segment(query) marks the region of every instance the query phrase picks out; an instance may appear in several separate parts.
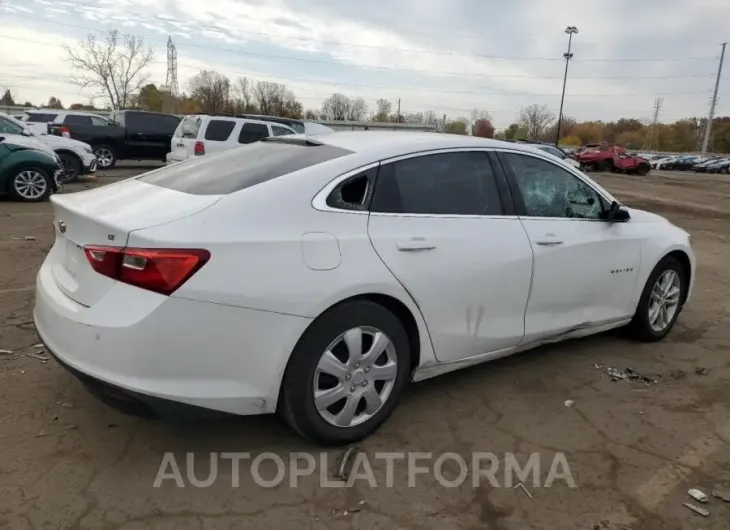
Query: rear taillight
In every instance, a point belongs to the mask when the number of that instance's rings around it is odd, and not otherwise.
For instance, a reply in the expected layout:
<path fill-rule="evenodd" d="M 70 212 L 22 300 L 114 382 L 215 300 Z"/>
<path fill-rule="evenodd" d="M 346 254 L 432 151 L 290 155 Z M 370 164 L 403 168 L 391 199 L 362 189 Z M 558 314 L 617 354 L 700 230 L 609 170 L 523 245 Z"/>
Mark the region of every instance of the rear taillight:
<path fill-rule="evenodd" d="M 195 249 L 154 249 L 128 248 L 104 246 L 86 246 L 84 250 L 90 264 L 96 272 L 121 282 L 169 296 L 180 287 L 210 259 L 210 254 L 207 250 Z"/>
<path fill-rule="evenodd" d="M 71 133 L 70 128 L 65 125 L 64 125 L 60 127 L 60 131 L 61 135 L 62 136 L 66 138 L 71 138 Z"/>
<path fill-rule="evenodd" d="M 195 156 L 205 155 L 205 147 L 204 142 L 200 141 L 196 141 L 194 148 L 194 152 Z"/>

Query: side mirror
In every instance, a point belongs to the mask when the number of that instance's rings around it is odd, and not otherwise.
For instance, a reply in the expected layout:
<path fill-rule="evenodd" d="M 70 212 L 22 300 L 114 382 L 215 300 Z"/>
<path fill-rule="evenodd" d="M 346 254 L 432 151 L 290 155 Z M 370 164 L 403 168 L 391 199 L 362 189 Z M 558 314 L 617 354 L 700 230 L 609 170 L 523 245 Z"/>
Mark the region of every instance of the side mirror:
<path fill-rule="evenodd" d="M 21 136 L 32 137 L 33 135 L 33 133 L 27 129 L 23 129 L 21 134 L 23 135 Z"/>
<path fill-rule="evenodd" d="M 607 217 L 607 222 L 626 222 L 630 219 L 630 215 L 627 209 L 621 206 L 618 202 L 614 201 L 611 205 L 608 212 Z"/>

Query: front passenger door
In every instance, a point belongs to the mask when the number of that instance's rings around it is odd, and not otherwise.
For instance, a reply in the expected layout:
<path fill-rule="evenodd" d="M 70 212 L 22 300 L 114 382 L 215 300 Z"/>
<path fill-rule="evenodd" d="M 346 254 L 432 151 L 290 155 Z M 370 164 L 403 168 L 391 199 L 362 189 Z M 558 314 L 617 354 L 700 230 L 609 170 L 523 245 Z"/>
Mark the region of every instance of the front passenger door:
<path fill-rule="evenodd" d="M 630 221 L 613 223 L 606 221 L 607 201 L 585 181 L 556 164 L 528 153 L 500 152 L 499 156 L 509 179 L 520 218 L 529 237 L 534 256 L 534 265 L 530 295 L 525 316 L 525 343 L 543 339 L 581 327 L 598 325 L 624 319 L 631 316 L 634 310 L 631 300 L 636 284 L 640 261 L 640 241 L 636 228 Z"/>
<path fill-rule="evenodd" d="M 528 295 L 532 263 L 532 252 L 525 232 L 515 215 L 505 215 L 491 164 L 485 151 L 454 151 L 413 155 L 381 164 L 371 203 L 368 230 L 374 249 L 387 267 L 413 298 L 424 316 L 438 361 L 454 361 L 486 353 L 497 352 L 517 345 L 524 335 L 524 313 Z"/>

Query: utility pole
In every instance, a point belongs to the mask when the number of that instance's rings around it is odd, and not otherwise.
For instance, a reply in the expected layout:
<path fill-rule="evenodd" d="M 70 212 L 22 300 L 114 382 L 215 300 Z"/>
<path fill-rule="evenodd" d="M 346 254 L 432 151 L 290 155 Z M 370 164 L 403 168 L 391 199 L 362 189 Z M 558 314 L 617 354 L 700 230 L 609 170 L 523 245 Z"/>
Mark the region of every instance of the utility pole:
<path fill-rule="evenodd" d="M 446 131 L 446 114 L 443 114 L 442 129 L 441 133 Z"/>
<path fill-rule="evenodd" d="M 707 153 L 712 128 L 712 124 L 716 105 L 719 86 L 727 42 L 722 43 L 722 49 L 716 80 L 707 123 L 705 129 L 705 134 L 701 152 L 703 155 Z"/>
<path fill-rule="evenodd" d="M 561 137 L 561 133 L 563 112 L 563 108 L 566 86 L 569 61 L 574 55 L 571 53 L 572 35 L 579 33 L 578 28 L 574 26 L 570 26 L 565 29 L 565 33 L 569 34 L 568 52 L 563 55 L 566 60 L 561 100 L 557 130 L 556 141 L 556 146 L 558 145 Z"/>
<path fill-rule="evenodd" d="M 401 121 L 401 101 L 399 97 L 398 99 L 398 104 L 397 119 L 397 123 L 400 123 Z"/>
<path fill-rule="evenodd" d="M 644 144 L 644 149 L 648 150 L 652 150 L 654 147 L 654 143 L 656 142 L 658 147 L 658 122 L 660 110 L 663 103 L 663 98 L 657 97 L 655 101 L 653 109 L 654 109 L 652 124 L 651 128 Z"/>

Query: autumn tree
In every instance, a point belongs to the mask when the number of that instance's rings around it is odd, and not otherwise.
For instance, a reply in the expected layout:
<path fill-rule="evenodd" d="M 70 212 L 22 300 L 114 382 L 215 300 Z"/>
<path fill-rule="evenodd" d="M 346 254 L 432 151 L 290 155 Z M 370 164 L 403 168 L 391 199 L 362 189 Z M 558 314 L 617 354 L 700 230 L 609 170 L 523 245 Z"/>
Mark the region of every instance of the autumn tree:
<path fill-rule="evenodd" d="M 47 108 L 54 109 L 62 109 L 64 108 L 62 103 L 59 98 L 54 97 L 50 97 L 46 106 Z"/>
<path fill-rule="evenodd" d="M 258 108 L 259 113 L 265 115 L 279 116 L 300 119 L 304 111 L 302 103 L 298 101 L 293 91 L 283 84 L 266 81 L 258 81 L 253 90 L 253 99 Z"/>
<path fill-rule="evenodd" d="M 485 138 L 494 138 L 495 129 L 490 120 L 481 118 L 475 121 L 472 127 L 472 135 L 475 136 Z"/>
<path fill-rule="evenodd" d="M 534 140 L 538 139 L 555 120 L 555 116 L 546 105 L 539 106 L 535 104 L 521 109 L 519 123 L 520 127 L 525 129 L 527 135 L 527 139 Z"/>
<path fill-rule="evenodd" d="M 169 92 L 159 90 L 155 84 L 148 84 L 141 88 L 138 94 L 133 99 L 133 106 L 142 110 L 157 112 L 161 112 L 164 110 L 166 97 L 170 97 Z"/>
<path fill-rule="evenodd" d="M 132 99 L 147 82 L 149 75 L 146 70 L 153 58 L 153 49 L 145 44 L 144 38 L 131 35 L 123 35 L 117 30 L 103 31 L 100 37 L 90 34 L 75 47 L 64 45 L 69 62 L 76 72 L 71 81 L 79 87 L 94 90 L 94 97 L 103 97 L 109 101 L 113 109 L 123 109 L 131 105 Z"/>
<path fill-rule="evenodd" d="M 207 114 L 221 114 L 226 112 L 228 106 L 230 94 L 230 80 L 225 76 L 215 71 L 203 69 L 189 80 L 190 96 L 194 99 L 200 102 L 203 112 Z"/>

